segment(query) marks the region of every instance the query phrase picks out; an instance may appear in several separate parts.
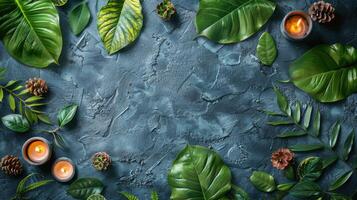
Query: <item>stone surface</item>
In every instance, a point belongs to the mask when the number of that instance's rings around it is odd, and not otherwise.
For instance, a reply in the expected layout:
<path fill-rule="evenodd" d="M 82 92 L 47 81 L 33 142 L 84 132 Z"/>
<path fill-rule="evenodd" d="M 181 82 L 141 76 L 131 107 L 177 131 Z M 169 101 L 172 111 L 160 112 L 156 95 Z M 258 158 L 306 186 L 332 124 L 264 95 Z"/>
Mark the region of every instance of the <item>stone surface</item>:
<path fill-rule="evenodd" d="M 343 140 L 355 124 L 357 116 L 356 104 L 357 95 L 350 96 L 347 100 L 333 104 L 320 104 L 310 98 L 291 84 L 279 84 L 277 80 L 286 80 L 289 63 L 316 44 L 340 42 L 357 46 L 356 14 L 357 4 L 354 0 L 331 1 L 336 7 L 338 16 L 336 23 L 329 25 L 315 25 L 313 39 L 299 43 L 292 43 L 284 39 L 278 30 L 284 14 L 294 9 L 306 10 L 312 1 L 292 1 L 278 0 L 278 8 L 273 17 L 262 30 L 246 41 L 230 45 L 220 45 L 202 38 L 196 38 L 194 23 L 195 13 L 198 7 L 198 1 L 173 0 L 178 9 L 178 19 L 172 22 L 163 22 L 155 13 L 156 0 L 143 0 L 143 10 L 145 18 L 143 31 L 138 40 L 131 46 L 112 56 L 107 55 L 99 39 L 96 28 L 96 14 L 106 1 L 89 1 L 92 17 L 90 26 L 77 38 L 70 31 L 66 17 L 71 7 L 81 1 L 71 0 L 70 4 L 59 9 L 64 40 L 64 46 L 59 66 L 53 66 L 42 70 L 30 68 L 18 63 L 8 55 L 1 45 L 0 50 L 0 65 L 8 68 L 7 79 L 25 80 L 30 77 L 37 76 L 47 80 L 51 91 L 46 110 L 54 120 L 57 111 L 66 104 L 75 103 L 80 106 L 75 122 L 62 132 L 69 146 L 67 150 L 55 149 L 55 157 L 66 156 L 74 160 L 79 177 L 94 176 L 104 181 L 106 188 L 104 194 L 109 200 L 121 198 L 116 191 L 128 191 L 137 195 L 142 199 L 149 199 L 150 190 L 157 190 L 163 200 L 169 199 L 170 190 L 167 183 L 166 175 L 177 153 L 187 144 L 198 144 L 214 148 L 231 168 L 234 175 L 234 182 L 247 190 L 253 199 L 264 199 L 264 195 L 253 188 L 247 179 L 253 170 L 265 170 L 275 174 L 280 182 L 286 181 L 279 172 L 271 167 L 270 155 L 273 150 L 290 144 L 311 142 L 307 138 L 282 141 L 273 137 L 285 129 L 272 127 L 265 124 L 269 117 L 258 111 L 262 109 L 278 110 L 272 88 L 273 83 L 283 89 L 292 101 L 297 99 L 321 108 L 323 119 L 323 129 L 322 134 L 325 141 L 329 126 L 337 119 L 343 122 Z M 277 42 L 279 53 L 277 60 L 271 68 L 261 66 L 255 55 L 257 40 L 263 30 L 270 32 Z M 3 128 L 0 135 L 0 156 L 7 154 L 20 155 L 20 147 L 26 139 L 35 135 L 48 136 L 34 131 L 25 134 L 15 134 Z M 67 184 L 55 183 L 33 193 L 37 200 L 58 200 L 71 199 L 66 193 Z M 90 156 L 97 151 L 107 151 L 113 158 L 113 167 L 108 172 L 97 172 L 90 166 Z M 0 173 L 0 199 L 8 199 L 14 193 L 19 179 L 8 177 Z M 322 181 L 322 186 L 327 187 L 330 180 L 347 168 L 342 162 L 330 169 Z M 26 166 L 26 172 L 37 172 L 50 179 L 50 165 L 39 167 Z M 356 175 L 341 191 L 351 195 L 357 181 Z M 2 115 L 9 112 L 6 104 L 1 104 Z M 33 129 L 47 128 L 44 124 Z M 298 154 L 299 160 L 307 154 Z"/>

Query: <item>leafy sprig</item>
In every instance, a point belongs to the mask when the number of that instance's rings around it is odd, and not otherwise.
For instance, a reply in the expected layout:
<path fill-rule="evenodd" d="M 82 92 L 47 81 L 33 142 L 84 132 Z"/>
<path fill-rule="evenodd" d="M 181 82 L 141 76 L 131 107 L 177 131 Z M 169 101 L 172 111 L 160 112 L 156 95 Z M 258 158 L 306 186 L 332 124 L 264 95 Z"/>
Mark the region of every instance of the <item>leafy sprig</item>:
<path fill-rule="evenodd" d="M 33 177 L 37 174 L 31 173 L 33 174 L 30 174 L 20 181 L 17 187 L 15 196 L 11 198 L 13 199 L 11 200 L 24 200 L 29 198 L 25 196 L 27 193 L 38 188 L 46 185 L 52 182 L 54 180 L 47 180 L 35 181 L 31 183 L 28 184 L 28 183 L 32 177 Z"/>

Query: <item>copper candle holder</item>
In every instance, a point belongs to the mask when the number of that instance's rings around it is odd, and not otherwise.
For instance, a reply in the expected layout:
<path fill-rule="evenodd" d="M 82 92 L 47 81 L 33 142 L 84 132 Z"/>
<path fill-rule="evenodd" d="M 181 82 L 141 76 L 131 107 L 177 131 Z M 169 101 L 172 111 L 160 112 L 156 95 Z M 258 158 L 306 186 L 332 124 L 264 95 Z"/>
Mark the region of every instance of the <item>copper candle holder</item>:
<path fill-rule="evenodd" d="M 301 41 L 309 37 L 312 31 L 313 25 L 313 23 L 311 17 L 306 13 L 302 11 L 296 10 L 288 13 L 284 18 L 281 24 L 280 30 L 284 37 L 292 41 Z"/>
<path fill-rule="evenodd" d="M 52 153 L 52 148 L 48 140 L 42 137 L 32 137 L 25 142 L 22 147 L 22 155 L 25 161 L 30 164 L 33 165 L 37 166 L 45 164 L 48 160 L 50 160 Z"/>

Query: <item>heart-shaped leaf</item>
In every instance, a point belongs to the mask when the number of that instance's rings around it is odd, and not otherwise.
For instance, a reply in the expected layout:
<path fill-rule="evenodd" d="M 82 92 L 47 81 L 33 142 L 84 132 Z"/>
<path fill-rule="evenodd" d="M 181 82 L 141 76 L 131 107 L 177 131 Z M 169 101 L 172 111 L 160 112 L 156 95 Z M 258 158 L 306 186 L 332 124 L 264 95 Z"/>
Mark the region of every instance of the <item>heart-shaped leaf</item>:
<path fill-rule="evenodd" d="M 0 5 L 0 38 L 2 41 L 9 54 L 19 61 L 27 65 L 40 68 L 46 67 L 52 63 L 57 63 L 62 49 L 62 36 L 59 24 L 59 15 L 53 3 L 49 0 L 29 0 L 25 1 L 13 0 L 1 0 Z"/>
<path fill-rule="evenodd" d="M 104 187 L 103 183 L 99 180 L 95 178 L 80 178 L 71 184 L 66 192 L 74 198 L 77 199 L 86 199 L 90 196 L 94 194 L 100 194 L 104 188 Z"/>
<path fill-rule="evenodd" d="M 302 181 L 298 183 L 288 192 L 293 196 L 297 198 L 305 199 L 318 196 L 321 194 L 321 190 L 320 186 L 316 183 L 311 181 Z"/>
<path fill-rule="evenodd" d="M 79 4 L 72 9 L 69 14 L 69 23 L 73 33 L 76 35 L 80 34 L 85 28 L 88 24 L 91 16 L 89 8 L 87 4 L 87 2 L 82 2 L 84 3 Z"/>
<path fill-rule="evenodd" d="M 333 45 L 320 45 L 312 49 L 295 61 L 292 64 L 289 71 L 292 82 L 299 88 L 309 94 L 316 99 L 322 102 L 335 102 L 344 99 L 353 93 L 357 91 L 357 72 L 357 52 L 355 48 L 351 46 L 346 46 L 339 44 L 335 44 Z"/>
<path fill-rule="evenodd" d="M 323 163 L 321 158 L 317 157 L 309 157 L 300 162 L 300 163 L 297 169 L 300 180 L 304 180 L 313 181 L 317 180 L 321 175 L 323 170 Z"/>
<path fill-rule="evenodd" d="M 332 182 L 329 188 L 329 191 L 332 191 L 337 189 L 344 185 L 350 178 L 352 176 L 353 172 L 354 171 L 351 171 L 347 172 L 341 175 L 335 180 Z"/>
<path fill-rule="evenodd" d="M 261 171 L 254 171 L 250 177 L 250 180 L 253 185 L 259 190 L 263 192 L 273 192 L 276 188 L 276 184 L 273 176 L 265 172 Z"/>
<path fill-rule="evenodd" d="M 341 127 L 340 123 L 339 122 L 335 122 L 333 126 L 331 127 L 330 132 L 329 144 L 331 148 L 334 148 L 336 144 L 340 133 Z"/>
<path fill-rule="evenodd" d="M 196 18 L 196 29 L 198 34 L 220 43 L 231 43 L 243 41 L 258 31 L 268 20 L 272 15 L 276 6 L 275 2 L 267 0 L 222 0 L 218 1 L 206 0 L 200 0 L 199 9 Z"/>
<path fill-rule="evenodd" d="M 143 23 L 142 7 L 141 6 L 140 0 L 110 0 L 107 5 L 102 8 L 101 9 L 98 15 L 98 29 L 100 37 L 103 43 L 109 54 L 113 54 L 131 43 L 139 36 Z"/>
<path fill-rule="evenodd" d="M 324 148 L 324 145 L 322 144 L 296 144 L 298 145 L 293 145 L 289 147 L 289 149 L 295 152 L 304 152 L 320 150 Z"/>
<path fill-rule="evenodd" d="M 198 146 L 192 146 L 188 145 L 179 153 L 169 173 L 168 178 L 169 185 L 171 186 L 171 195 L 170 199 L 175 200 L 205 199 L 217 200 L 224 197 L 231 189 L 231 173 L 228 167 L 223 162 L 217 153 L 204 147 Z"/>
<path fill-rule="evenodd" d="M 30 127 L 30 125 L 27 119 L 21 115 L 17 114 L 9 114 L 11 115 L 7 115 L 3 117 L 2 118 L 2 122 L 4 125 L 6 127 L 11 130 L 15 132 L 22 133 L 29 131 Z"/>
<path fill-rule="evenodd" d="M 262 64 L 270 66 L 273 64 L 277 56 L 277 50 L 275 42 L 273 38 L 268 32 L 264 32 L 259 39 L 256 52 L 258 58 Z"/>
<path fill-rule="evenodd" d="M 344 160 L 348 160 L 349 156 L 350 153 L 353 147 L 355 135 L 355 133 L 353 129 L 346 139 L 344 144 L 343 153 L 343 158 Z"/>
<path fill-rule="evenodd" d="M 58 125 L 61 127 L 63 127 L 70 122 L 71 122 L 75 115 L 78 107 L 77 105 L 70 105 L 65 107 L 60 110 L 57 117 L 58 121 Z"/>

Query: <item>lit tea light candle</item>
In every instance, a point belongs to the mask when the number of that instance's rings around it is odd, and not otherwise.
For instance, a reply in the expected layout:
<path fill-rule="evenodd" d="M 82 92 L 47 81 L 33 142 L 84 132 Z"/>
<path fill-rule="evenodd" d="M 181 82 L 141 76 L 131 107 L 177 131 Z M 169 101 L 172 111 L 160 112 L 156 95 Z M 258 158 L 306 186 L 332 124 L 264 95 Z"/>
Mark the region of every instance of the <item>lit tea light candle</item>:
<path fill-rule="evenodd" d="M 301 11 L 294 11 L 290 12 L 285 16 L 281 25 L 281 31 L 283 35 L 287 38 L 291 40 L 302 40 L 306 38 L 310 35 L 312 28 L 312 21 L 310 17 L 305 13 Z"/>
<path fill-rule="evenodd" d="M 41 165 L 45 163 L 50 159 L 52 151 L 48 141 L 44 138 L 40 137 L 33 137 L 26 141 L 23 146 L 22 151 L 23 158 L 30 164 L 33 165 Z"/>
<path fill-rule="evenodd" d="M 75 166 L 72 161 L 68 158 L 63 157 L 56 160 L 52 168 L 52 174 L 55 179 L 60 182 L 67 182 L 71 180 L 74 177 L 75 173 Z"/>

